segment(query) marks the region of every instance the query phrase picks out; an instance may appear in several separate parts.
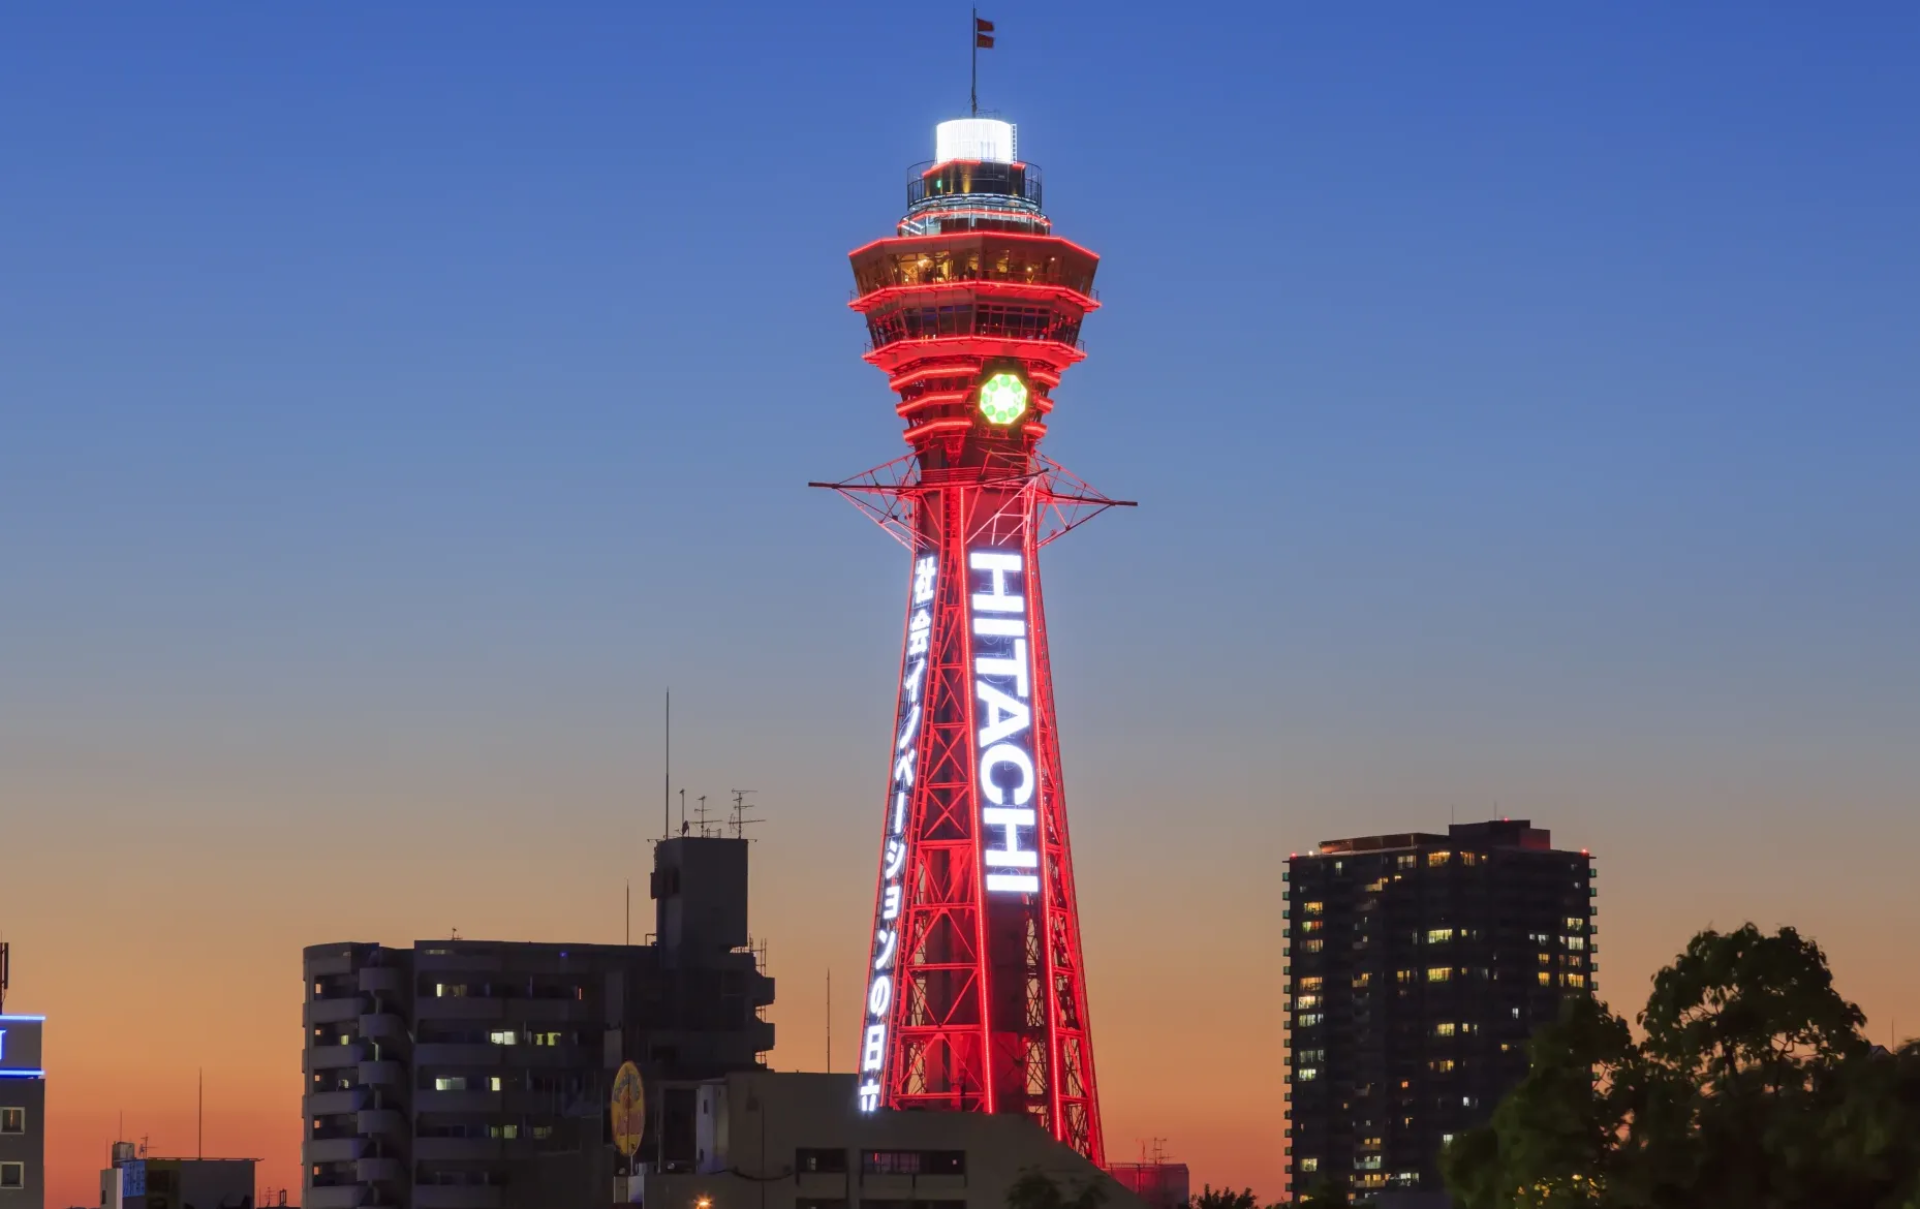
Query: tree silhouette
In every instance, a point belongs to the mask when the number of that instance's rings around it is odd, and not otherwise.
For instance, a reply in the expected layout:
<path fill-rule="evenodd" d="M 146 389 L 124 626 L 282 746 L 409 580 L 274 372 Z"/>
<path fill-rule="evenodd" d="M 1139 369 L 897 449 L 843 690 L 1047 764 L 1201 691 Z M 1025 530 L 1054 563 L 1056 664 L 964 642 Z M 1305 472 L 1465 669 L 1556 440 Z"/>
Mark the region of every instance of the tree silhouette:
<path fill-rule="evenodd" d="M 1071 1195 L 1063 1190 L 1058 1182 L 1037 1168 L 1024 1169 L 1009 1188 L 1007 1195 L 1008 1209 L 1100 1209 L 1109 1196 L 1107 1190 L 1099 1181 L 1090 1181 L 1076 1185 Z"/>
<path fill-rule="evenodd" d="M 1188 1203 L 1191 1209 L 1261 1209 L 1258 1199 L 1250 1188 L 1237 1192 L 1227 1189 L 1215 1190 L 1204 1184 L 1202 1192 L 1191 1197 Z"/>
<path fill-rule="evenodd" d="M 1753 1206 L 1757 1209 L 1920 1209 L 1920 1045 L 1910 1043 L 1896 1053 L 1873 1049 L 1860 1033 L 1865 1017 L 1835 990 L 1824 952 L 1789 927 L 1767 936 L 1750 924 L 1732 933 L 1701 932 L 1657 978 L 1639 1020 L 1645 1036 L 1636 1044 L 1626 1023 L 1595 1000 L 1578 1001 L 1533 1039 L 1529 1074 L 1498 1106 L 1486 1127 L 1461 1134 L 1442 1156 L 1448 1187 L 1463 1209 L 1689 1209 L 1707 1205 Z"/>

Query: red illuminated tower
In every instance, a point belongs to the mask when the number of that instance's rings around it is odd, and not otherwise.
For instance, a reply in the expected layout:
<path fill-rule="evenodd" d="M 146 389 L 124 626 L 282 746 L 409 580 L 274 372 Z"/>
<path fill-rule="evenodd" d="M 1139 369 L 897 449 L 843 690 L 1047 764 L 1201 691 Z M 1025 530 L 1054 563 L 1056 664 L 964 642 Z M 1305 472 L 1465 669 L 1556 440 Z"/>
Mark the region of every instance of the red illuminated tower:
<path fill-rule="evenodd" d="M 1027 1113 L 1058 1139 L 1099 1164 L 1104 1154 L 1037 553 L 1044 544 L 1117 502 L 1098 494 L 1037 452 L 1063 371 L 1083 357 L 1078 331 L 1094 300 L 1095 254 L 1054 234 L 1042 211 L 1039 169 L 1018 159 L 1011 124 L 973 117 L 940 125 L 936 160 L 913 169 L 898 233 L 851 252 L 856 298 L 872 339 L 865 359 L 888 374 L 911 453 L 835 487 L 910 548 L 909 601 L 883 825 L 878 893 L 858 1069 L 860 1108 Z"/>

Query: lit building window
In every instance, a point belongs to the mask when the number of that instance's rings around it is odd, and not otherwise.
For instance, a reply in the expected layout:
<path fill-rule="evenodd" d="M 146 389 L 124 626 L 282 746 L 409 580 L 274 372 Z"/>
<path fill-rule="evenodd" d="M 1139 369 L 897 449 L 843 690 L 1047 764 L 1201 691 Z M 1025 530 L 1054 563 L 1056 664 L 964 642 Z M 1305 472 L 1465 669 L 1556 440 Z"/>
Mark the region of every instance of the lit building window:
<path fill-rule="evenodd" d="M 1302 1172 L 1308 1173 L 1317 1172 L 1319 1165 L 1319 1160 L 1316 1158 L 1302 1158 L 1299 1165 Z"/>
<path fill-rule="evenodd" d="M 1324 945 L 1324 941 L 1320 939 L 1309 939 L 1303 943 L 1303 952 L 1308 953 L 1316 953 L 1322 951 Z"/>
<path fill-rule="evenodd" d="M 1352 987 L 1356 989 L 1365 988 L 1370 985 L 1370 973 L 1363 972 L 1352 976 Z"/>
<path fill-rule="evenodd" d="M 1320 1013 L 1309 1013 L 1300 1015 L 1298 1022 L 1300 1028 L 1314 1027 L 1322 1023 L 1324 1016 Z"/>
<path fill-rule="evenodd" d="M 1451 980 L 1453 973 L 1452 967 L 1431 967 L 1426 970 L 1426 979 L 1430 982 L 1445 982 Z"/>
<path fill-rule="evenodd" d="M 1297 1080 L 1303 1082 L 1317 1079 L 1318 1073 L 1318 1069 L 1312 1067 L 1300 1068 L 1296 1073 Z"/>
<path fill-rule="evenodd" d="M 1295 1007 L 1301 1009 L 1314 1008 L 1320 1006 L 1323 997 L 1317 994 L 1306 994 L 1295 997 Z"/>
<path fill-rule="evenodd" d="M 1552 983 L 1552 974 L 1548 971 L 1543 970 L 1538 972 L 1538 983 L 1542 986 L 1550 986 Z"/>
<path fill-rule="evenodd" d="M 434 1087 L 435 1091 L 464 1091 L 467 1087 L 467 1082 L 465 1076 L 441 1076 L 434 1079 Z"/>
<path fill-rule="evenodd" d="M 495 1030 L 490 1032 L 489 1039 L 492 1044 L 501 1045 L 515 1045 L 518 1041 L 517 1031 L 512 1030 Z"/>
<path fill-rule="evenodd" d="M 1429 929 L 1426 935 L 1427 944 L 1435 944 L 1446 943 L 1452 940 L 1455 932 L 1450 928 Z"/>
<path fill-rule="evenodd" d="M 1480 854 L 1468 852 L 1461 854 L 1462 864 L 1466 866 L 1476 866 L 1480 859 Z"/>
<path fill-rule="evenodd" d="M 1435 867 L 1447 865 L 1451 858 L 1451 853 L 1443 851 L 1427 853 L 1427 863 L 1429 867 Z"/>
<path fill-rule="evenodd" d="M 1320 989 L 1323 983 L 1323 978 L 1319 975 L 1303 977 L 1300 981 L 1301 989 L 1305 991 L 1312 991 Z"/>
<path fill-rule="evenodd" d="M 1429 1069 L 1436 1073 L 1451 1073 L 1455 1068 L 1455 1061 L 1451 1059 L 1437 1059 L 1429 1062 Z"/>
<path fill-rule="evenodd" d="M 1433 1035 L 1440 1037 L 1453 1037 L 1456 1033 L 1456 1025 L 1452 1022 L 1443 1022 L 1433 1025 Z"/>
<path fill-rule="evenodd" d="M 1573 988 L 1584 988 L 1586 984 L 1586 978 L 1584 974 L 1576 973 L 1570 973 L 1565 975 L 1566 985 Z"/>
<path fill-rule="evenodd" d="M 1303 903 L 1303 909 L 1306 914 L 1315 915 L 1323 913 L 1323 903 L 1318 901 Z"/>
<path fill-rule="evenodd" d="M 1304 932 L 1314 932 L 1322 929 L 1324 921 L 1317 919 L 1303 921 L 1300 929 Z"/>
<path fill-rule="evenodd" d="M 1410 854 L 1397 856 L 1396 861 L 1396 867 L 1400 869 L 1410 869 L 1415 867 L 1417 863 L 1417 856 Z"/>
<path fill-rule="evenodd" d="M 0 1134 L 23 1134 L 25 1130 L 25 1109 L 20 1107 L 0 1108 Z"/>

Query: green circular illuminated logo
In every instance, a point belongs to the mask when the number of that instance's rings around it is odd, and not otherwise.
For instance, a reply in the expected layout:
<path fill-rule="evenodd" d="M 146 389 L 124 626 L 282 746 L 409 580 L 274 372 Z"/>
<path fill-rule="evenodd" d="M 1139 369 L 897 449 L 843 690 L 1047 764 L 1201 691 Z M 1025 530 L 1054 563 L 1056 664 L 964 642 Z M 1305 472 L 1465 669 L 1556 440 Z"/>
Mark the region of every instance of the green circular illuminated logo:
<path fill-rule="evenodd" d="M 999 371 L 981 385 L 979 406 L 984 417 L 992 424 L 1003 426 L 1013 423 L 1025 413 L 1028 402 L 1028 388 L 1015 373 Z"/>

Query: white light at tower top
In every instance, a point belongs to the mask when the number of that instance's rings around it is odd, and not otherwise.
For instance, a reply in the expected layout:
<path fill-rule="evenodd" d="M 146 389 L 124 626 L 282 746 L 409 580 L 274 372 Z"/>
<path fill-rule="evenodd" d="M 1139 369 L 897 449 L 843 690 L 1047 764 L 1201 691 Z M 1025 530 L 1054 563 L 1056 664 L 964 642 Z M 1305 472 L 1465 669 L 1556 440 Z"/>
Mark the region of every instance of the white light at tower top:
<path fill-rule="evenodd" d="M 1017 162 L 1017 132 L 1014 124 L 996 119 L 978 118 L 964 118 L 942 122 L 936 128 L 936 163 L 962 159 L 1002 163 Z"/>

